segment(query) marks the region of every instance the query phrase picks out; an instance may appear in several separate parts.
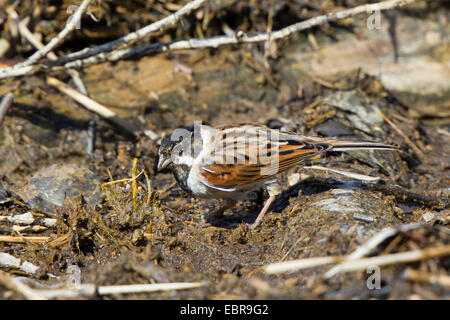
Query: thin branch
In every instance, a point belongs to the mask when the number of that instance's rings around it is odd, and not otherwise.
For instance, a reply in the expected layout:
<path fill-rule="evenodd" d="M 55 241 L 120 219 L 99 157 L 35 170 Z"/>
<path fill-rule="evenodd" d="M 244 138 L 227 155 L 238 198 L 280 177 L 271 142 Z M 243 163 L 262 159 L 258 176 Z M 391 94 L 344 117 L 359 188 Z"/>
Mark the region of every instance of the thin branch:
<path fill-rule="evenodd" d="M 442 274 L 431 274 L 411 269 L 408 269 L 403 273 L 403 277 L 410 281 L 414 281 L 427 283 L 434 284 L 439 284 L 443 286 L 450 287 L 450 276 Z"/>
<path fill-rule="evenodd" d="M 41 50 L 45 47 L 41 42 L 28 28 L 26 24 L 23 20 L 20 20 L 20 18 L 16 11 L 15 11 L 13 7 L 8 7 L 6 10 L 12 21 L 16 24 L 20 34 L 36 48 L 36 49 Z M 58 57 L 51 51 L 47 53 L 47 57 L 55 61 Z"/>
<path fill-rule="evenodd" d="M 24 22 L 19 20 L 19 17 L 15 10 L 10 6 L 7 10 L 10 16 L 17 24 L 20 33 L 24 37 L 34 46 L 39 50 L 43 50 L 45 47 L 27 27 Z M 72 78 L 76 86 L 83 96 L 88 96 L 87 90 L 77 70 L 73 69 L 68 69 L 67 72 Z M 49 52 L 47 55 L 48 59 L 55 60 L 58 58 L 53 52 Z M 94 109 L 97 104 L 92 99 L 90 105 L 94 105 Z M 104 106 L 100 113 L 102 115 L 107 108 Z M 76 96 L 76 91 L 71 88 L 71 93 Z M 119 119 L 120 123 L 123 124 L 125 120 Z M 131 125 L 126 125 L 127 130 L 131 128 Z M 133 135 L 135 132 L 135 128 L 133 128 Z M 107 115 L 111 115 L 108 112 Z M 0 119 L 0 125 L 1 123 L 1 118 Z M 114 117 L 118 118 L 117 116 Z M 0 107 L 0 113 L 1 111 Z"/>
<path fill-rule="evenodd" d="M 114 50 L 120 46 L 124 46 L 137 41 L 152 33 L 159 31 L 167 26 L 176 24 L 181 18 L 199 7 L 208 0 L 193 0 L 176 12 L 156 22 L 146 26 L 136 31 L 119 38 L 113 41 L 91 48 L 86 48 L 77 52 L 72 53 L 57 60 L 57 64 L 62 65 L 70 61 L 82 59 L 102 53 Z M 55 39 L 62 39 L 61 35 L 64 31 L 67 35 L 68 24 L 64 30 L 47 45 L 48 48 L 40 50 L 23 63 L 18 64 L 8 68 L 0 69 L 0 79 L 4 78 L 20 76 L 38 71 L 40 67 L 32 64 L 36 63 L 39 59 L 43 57 L 54 48 L 57 44 Z M 70 22 L 73 29 L 81 17 L 82 12 L 87 8 L 82 6 L 90 0 L 84 0 L 83 4 L 77 10 Z M 41 52 L 40 56 L 36 61 L 36 56 L 38 52 Z M 30 63 L 31 59 L 35 60 Z M 51 47 L 50 45 L 55 45 Z"/>
<path fill-rule="evenodd" d="M 22 236 L 18 236 L 0 235 L 0 242 L 17 243 L 28 243 L 26 242 L 35 243 L 44 243 L 52 239 L 48 236 L 28 236 L 26 237 Z"/>
<path fill-rule="evenodd" d="M 339 263 L 335 268 L 334 274 L 341 272 L 346 272 L 364 270 L 371 266 L 383 266 L 401 263 L 407 263 L 434 258 L 444 257 L 450 255 L 450 245 L 444 246 L 432 247 L 421 250 L 416 250 L 367 258 L 352 260 L 344 260 L 338 257 L 320 257 L 296 260 L 267 265 L 264 269 L 267 274 L 274 274 L 297 271 L 308 268 L 334 263 Z"/>
<path fill-rule="evenodd" d="M 36 49 L 40 50 L 44 50 L 45 47 L 41 41 L 30 31 L 25 23 L 19 17 L 17 13 L 13 7 L 8 7 L 6 11 L 7 11 L 12 20 L 16 23 L 19 31 L 21 35 L 33 45 Z M 73 69 L 68 69 L 67 71 L 72 78 L 76 86 L 81 93 L 85 95 L 89 95 L 88 94 L 86 87 L 85 87 L 77 70 Z M 51 60 L 55 60 L 59 58 L 54 52 L 50 51 L 46 56 Z"/>
<path fill-rule="evenodd" d="M 104 286 L 98 287 L 97 291 L 99 295 L 122 294 L 127 293 L 136 293 L 149 292 L 164 291 L 181 290 L 199 288 L 205 286 L 205 283 L 201 282 L 194 282 L 192 283 L 166 283 L 144 284 L 125 285 L 111 286 Z"/>
<path fill-rule="evenodd" d="M 426 157 L 425 155 L 409 137 L 394 123 L 386 116 L 381 112 L 380 113 L 383 118 L 398 134 L 402 136 L 405 140 L 411 147 L 422 159 Z"/>
<path fill-rule="evenodd" d="M 265 272 L 269 274 L 273 274 L 296 271 L 308 268 L 334 263 L 356 261 L 369 254 L 380 244 L 387 239 L 394 236 L 399 232 L 412 230 L 424 226 L 421 224 L 409 224 L 396 227 L 392 227 L 384 229 L 376 234 L 361 246 L 356 249 L 353 253 L 347 256 L 339 257 L 335 256 L 325 257 L 317 257 L 270 264 L 264 267 Z M 341 270 L 338 265 L 330 269 L 324 276 L 325 278 L 329 278 L 333 276 Z"/>
<path fill-rule="evenodd" d="M 36 273 L 39 268 L 39 267 L 27 261 L 24 261 L 9 254 L 8 253 L 0 252 L 0 267 L 7 268 L 17 269 L 23 272 L 28 274 L 32 274 Z"/>
<path fill-rule="evenodd" d="M 415 250 L 411 251 L 392 254 L 373 257 L 356 260 L 347 261 L 343 262 L 337 266 L 338 272 L 347 272 L 352 271 L 365 270 L 371 266 L 382 266 L 395 264 L 400 263 L 406 263 L 448 256 L 450 255 L 450 245 L 446 245 L 448 246 L 443 246 L 427 248 L 422 250 Z"/>
<path fill-rule="evenodd" d="M 108 53 L 104 53 L 85 59 L 70 62 L 65 64 L 64 67 L 71 67 L 76 68 L 83 67 L 108 61 L 115 61 L 135 56 L 147 55 L 159 52 L 173 51 L 189 49 L 210 48 L 216 48 L 224 45 L 273 41 L 285 38 L 295 33 L 320 25 L 333 21 L 344 19 L 360 14 L 381 10 L 386 10 L 407 5 L 419 0 L 391 0 L 372 4 L 362 5 L 354 8 L 315 17 L 289 26 L 274 32 L 265 32 L 249 34 L 239 33 L 232 35 L 218 36 L 206 39 L 192 39 L 175 41 L 167 43 L 158 43 L 140 47 L 121 49 Z M 61 65 L 61 61 L 55 61 L 55 65 Z M 50 62 L 49 66 L 53 66 Z"/>
<path fill-rule="evenodd" d="M 83 12 L 86 10 L 90 0 L 83 0 L 82 4 L 78 8 L 70 20 L 66 25 L 62 31 L 56 36 L 44 47 L 40 49 L 31 56 L 24 62 L 17 65 L 13 66 L 13 68 L 17 68 L 29 66 L 36 63 L 48 54 L 59 45 L 70 32 L 76 28 L 81 19 Z"/>
<path fill-rule="evenodd" d="M 292 272 L 304 269 L 311 268 L 333 263 L 337 263 L 341 260 L 335 256 L 329 256 L 327 257 L 318 257 L 282 262 L 270 264 L 264 267 L 265 274 L 276 274 L 283 273 Z"/>
<path fill-rule="evenodd" d="M 47 83 L 52 86 L 71 97 L 87 109 L 96 113 L 108 120 L 116 124 L 130 133 L 134 135 L 138 135 L 141 130 L 131 123 L 121 118 L 114 112 L 86 96 L 68 86 L 68 85 L 53 77 L 47 77 Z"/>
<path fill-rule="evenodd" d="M 373 182 L 381 179 L 381 177 L 374 177 L 356 173 L 340 170 L 333 169 L 320 166 L 304 166 L 303 169 L 313 169 L 332 172 L 351 178 L 356 180 L 367 181 Z"/>
<path fill-rule="evenodd" d="M 92 298 L 96 297 L 96 286 L 93 284 L 81 284 L 73 288 L 55 289 L 43 289 L 33 290 L 41 296 L 47 299 L 72 299 L 81 297 Z"/>
<path fill-rule="evenodd" d="M 14 291 L 20 294 L 26 298 L 26 299 L 33 300 L 46 300 L 46 298 L 40 295 L 34 290 L 25 284 L 18 280 L 13 277 L 7 273 L 2 271 L 0 271 L 0 284 L 4 285 L 5 286 L 9 289 Z"/>
<path fill-rule="evenodd" d="M 396 235 L 400 232 L 404 232 L 412 230 L 419 228 L 423 226 L 423 224 L 410 224 L 393 227 L 386 228 L 377 233 L 366 242 L 362 245 L 358 247 L 355 251 L 346 257 L 345 260 L 357 260 L 363 257 L 368 255 L 377 247 L 383 242 L 387 239 L 392 237 Z M 323 276 L 326 278 L 330 278 L 334 276 L 338 271 L 338 267 L 333 267 Z"/>
<path fill-rule="evenodd" d="M 58 289 L 45 289 L 33 290 L 39 295 L 48 299 L 56 299 L 67 298 L 71 299 L 82 296 L 84 297 L 91 298 L 95 297 L 97 294 L 101 296 L 105 295 L 135 293 L 146 293 L 160 291 L 182 290 L 198 288 L 206 285 L 205 283 L 199 282 L 195 282 L 193 283 L 166 283 L 144 284 L 121 285 L 113 286 L 103 286 L 97 287 L 93 284 L 82 284 L 72 288 Z"/>
<path fill-rule="evenodd" d="M 174 25 L 179 21 L 181 17 L 187 15 L 194 10 L 200 7 L 204 3 L 210 0 L 195 0 L 190 2 L 174 13 L 158 21 L 144 27 L 134 32 L 128 34 L 110 42 L 91 48 L 82 50 L 68 55 L 60 59 L 61 64 L 75 60 L 82 59 L 102 53 L 111 51 L 121 46 L 133 43 L 142 39 L 150 34 L 160 31 L 167 26 Z"/>
<path fill-rule="evenodd" d="M 42 68 L 38 66 L 29 66 L 17 69 L 8 68 L 0 69 L 0 79 L 10 77 L 22 76 L 36 72 L 44 68 L 50 70 L 58 66 L 63 66 L 66 68 L 78 68 L 101 63 L 108 61 L 116 61 L 134 56 L 147 55 L 159 52 L 205 48 L 216 48 L 224 45 L 248 43 L 253 43 L 277 40 L 287 37 L 295 33 L 320 25 L 333 21 L 344 19 L 363 13 L 386 10 L 404 6 L 420 0 L 390 0 L 377 3 L 362 5 L 354 8 L 315 17 L 289 26 L 277 31 L 246 34 L 239 32 L 234 35 L 230 35 L 218 36 L 206 39 L 195 39 L 181 40 L 165 43 L 159 43 L 133 48 L 118 49 L 111 52 L 106 52 L 115 47 L 112 45 L 104 44 L 102 49 L 98 47 L 92 48 L 87 48 L 63 57 L 55 61 L 49 61 L 43 64 Z M 174 15 L 181 17 L 177 11 Z M 133 41 L 140 39 L 134 36 Z M 199 5 L 200 1 L 192 1 Z M 114 40 L 118 41 L 124 37 Z M 176 22 L 175 18 L 172 23 Z"/>

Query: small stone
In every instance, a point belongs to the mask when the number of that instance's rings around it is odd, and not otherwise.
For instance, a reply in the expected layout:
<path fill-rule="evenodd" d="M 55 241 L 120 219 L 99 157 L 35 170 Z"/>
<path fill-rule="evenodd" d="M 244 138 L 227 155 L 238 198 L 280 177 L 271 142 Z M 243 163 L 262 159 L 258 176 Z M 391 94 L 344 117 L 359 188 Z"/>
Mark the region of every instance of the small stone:
<path fill-rule="evenodd" d="M 361 212 L 365 212 L 361 205 L 356 198 L 352 197 L 345 196 L 341 196 L 338 198 L 330 198 L 326 199 L 313 203 L 314 206 L 320 207 L 320 209 L 331 212 L 350 213 Z"/>
<path fill-rule="evenodd" d="M 295 173 L 291 175 L 288 178 L 288 180 L 289 186 L 293 186 L 299 182 L 301 177 L 299 173 Z"/>
<path fill-rule="evenodd" d="M 281 129 L 284 125 L 284 124 L 281 120 L 277 119 L 271 119 L 267 121 L 267 126 L 272 129 Z"/>
<path fill-rule="evenodd" d="M 133 232 L 131 241 L 133 245 L 139 245 L 143 243 L 144 241 L 144 232 L 142 230 L 138 229 L 137 229 Z"/>
<path fill-rule="evenodd" d="M 330 192 L 335 195 L 339 195 L 343 196 L 350 195 L 355 193 L 355 191 L 350 189 L 344 189 L 340 188 L 338 189 L 334 189 Z"/>
<path fill-rule="evenodd" d="M 7 197 L 7 194 L 5 190 L 1 189 L 0 190 L 0 204 L 2 204 L 12 201 L 11 198 Z"/>
<path fill-rule="evenodd" d="M 319 125 L 315 127 L 316 132 L 324 136 L 332 137 L 347 136 L 354 134 L 354 133 L 353 129 L 345 125 L 341 122 L 337 120 L 331 120 Z"/>
<path fill-rule="evenodd" d="M 81 195 L 88 204 L 93 206 L 101 202 L 100 196 L 101 192 L 100 184 L 101 182 L 99 178 L 87 168 L 73 164 L 56 164 L 45 168 L 36 173 L 18 193 L 26 203 L 33 207 L 36 207 L 46 212 L 54 212 L 54 206 L 58 207 L 62 205 L 66 197 L 75 197 Z"/>
<path fill-rule="evenodd" d="M 375 218 L 364 215 L 358 214 L 354 214 L 353 217 L 356 220 L 358 220 L 366 222 L 374 222 L 375 220 Z"/>
<path fill-rule="evenodd" d="M 439 32 L 435 31 L 428 31 L 425 36 L 425 38 L 428 44 L 432 46 L 435 46 L 441 43 L 442 38 Z"/>
<path fill-rule="evenodd" d="M 435 217 L 433 213 L 429 212 L 425 212 L 422 216 L 423 220 L 428 223 L 429 222 Z"/>
<path fill-rule="evenodd" d="M 324 103 L 347 112 L 347 118 L 352 124 L 356 128 L 368 133 L 372 133 L 372 128 L 377 127 L 383 120 L 379 107 L 376 105 L 367 103 L 365 98 L 359 94 L 356 90 L 351 90 L 349 91 L 336 91 L 324 98 Z"/>

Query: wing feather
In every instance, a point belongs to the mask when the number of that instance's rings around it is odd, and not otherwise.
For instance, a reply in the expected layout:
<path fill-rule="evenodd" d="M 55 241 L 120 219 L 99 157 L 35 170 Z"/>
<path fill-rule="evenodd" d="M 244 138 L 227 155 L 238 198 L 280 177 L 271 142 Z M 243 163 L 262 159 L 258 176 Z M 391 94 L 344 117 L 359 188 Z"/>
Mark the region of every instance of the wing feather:
<path fill-rule="evenodd" d="M 219 190 L 233 190 L 239 185 L 255 183 L 266 180 L 296 165 L 302 161 L 316 156 L 330 149 L 332 145 L 325 143 L 317 143 L 304 139 L 300 136 L 292 133 L 272 130 L 262 126 L 243 124 L 244 125 L 216 127 L 222 135 L 217 141 L 216 146 L 211 153 L 206 156 L 201 167 L 201 173 L 204 183 Z"/>

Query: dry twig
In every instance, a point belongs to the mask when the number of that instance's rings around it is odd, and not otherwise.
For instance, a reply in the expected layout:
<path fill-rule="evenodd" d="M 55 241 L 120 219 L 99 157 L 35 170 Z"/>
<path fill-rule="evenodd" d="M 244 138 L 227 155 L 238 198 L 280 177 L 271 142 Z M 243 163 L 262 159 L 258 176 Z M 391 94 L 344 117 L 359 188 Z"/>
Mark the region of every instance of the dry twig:
<path fill-rule="evenodd" d="M 13 21 L 15 21 L 18 27 L 20 34 L 32 44 L 36 49 L 40 50 L 44 50 L 45 46 L 42 43 L 28 28 L 25 23 L 21 20 L 16 12 L 13 7 L 8 7 L 7 11 Z M 72 69 L 68 69 L 67 72 L 72 78 L 76 86 L 81 93 L 85 95 L 89 95 L 88 94 L 86 87 L 85 87 L 77 70 Z M 58 59 L 57 55 L 51 51 L 47 55 L 48 59 L 54 60 Z"/>
<path fill-rule="evenodd" d="M 267 265 L 264 269 L 267 274 L 276 274 L 286 272 L 291 272 L 332 263 L 339 263 L 334 269 L 333 275 L 342 272 L 346 272 L 364 270 L 371 266 L 381 266 L 390 265 L 398 263 L 406 263 L 446 256 L 450 255 L 450 245 L 447 246 L 433 247 L 421 250 L 416 250 L 367 258 L 352 260 L 348 260 L 344 258 L 334 257 L 322 257 L 303 259 Z M 325 278 L 330 278 L 326 273 Z"/>
<path fill-rule="evenodd" d="M 19 21 L 19 17 L 13 8 L 9 7 L 7 10 L 12 19 L 17 23 L 19 31 L 29 42 L 39 50 L 42 50 L 46 47 L 32 34 L 23 21 Z M 81 94 L 87 97 L 88 93 L 86 88 L 77 70 L 69 68 L 67 71 L 72 78 L 76 86 Z M 135 134 L 138 129 L 133 127 L 133 126 L 117 116 L 114 117 L 116 123 L 120 123 L 124 125 L 126 130 L 129 131 L 129 129 L 135 129 L 130 133 Z M 109 110 L 106 107 L 102 106 L 99 113 L 100 115 L 107 114 Z M 54 60 L 58 58 L 53 52 L 49 52 L 47 55 L 49 59 Z M 92 102 L 90 104 L 93 108 L 97 110 L 98 103 Z M 72 89 L 70 92 L 77 96 L 76 91 Z M 0 125 L 1 123 L 1 117 L 0 119 Z"/>
<path fill-rule="evenodd" d="M 132 186 L 132 193 L 133 207 L 133 211 L 136 212 L 136 206 L 137 188 L 137 183 L 136 178 L 137 180 L 136 172 L 138 163 L 138 159 L 136 158 L 134 158 L 131 172 L 132 180 L 131 178 Z M 141 173 L 144 171 L 143 169 Z"/>
<path fill-rule="evenodd" d="M 418 1 L 416 0 L 391 0 L 377 3 L 362 5 L 354 8 L 324 15 L 319 16 L 291 25 L 277 31 L 256 33 L 252 34 L 237 33 L 234 35 L 218 36 L 206 39 L 192 39 L 175 41 L 167 43 L 159 43 L 141 47 L 116 50 L 106 54 L 101 54 L 87 58 L 70 62 L 63 64 L 66 68 L 71 67 L 76 68 L 108 61 L 116 61 L 134 56 L 147 55 L 152 53 L 190 49 L 207 48 L 216 48 L 220 46 L 234 44 L 263 42 L 278 40 L 307 29 L 333 21 L 344 19 L 363 13 L 390 9 L 403 6 Z M 61 62 L 54 62 L 59 64 Z"/>
<path fill-rule="evenodd" d="M 46 300 L 46 298 L 40 295 L 34 290 L 25 284 L 16 279 L 7 273 L 2 271 L 0 271 L 0 284 L 1 284 L 5 286 L 9 289 L 14 291 L 20 294 L 26 298 L 26 299 L 33 300 Z"/>
<path fill-rule="evenodd" d="M 142 169 L 140 173 L 137 175 L 132 176 L 134 177 L 129 178 L 125 178 L 117 180 L 114 180 L 106 182 L 101 185 L 101 188 L 104 188 L 105 186 L 117 183 L 126 182 L 127 184 L 131 182 L 134 182 L 138 177 L 144 173 L 144 175 L 146 175 L 145 170 L 146 169 Z"/>
<path fill-rule="evenodd" d="M 202 5 L 206 0 L 194 0 L 176 12 L 167 17 L 120 38 L 93 48 L 87 48 L 77 52 L 68 55 L 57 60 L 57 64 L 64 64 L 70 61 L 81 59 L 100 54 L 104 54 L 117 48 L 137 41 L 152 33 L 159 31 L 168 26 L 177 23 L 181 17 L 188 14 Z M 10 77 L 22 76 L 36 71 L 40 69 L 33 65 L 58 45 L 61 40 L 67 35 L 69 31 L 73 30 L 81 17 L 82 12 L 86 9 L 89 0 L 84 0 L 71 20 L 60 34 L 49 42 L 46 47 L 38 51 L 26 61 L 8 68 L 0 69 L 0 79 Z M 46 63 L 46 65 L 53 65 Z"/>
<path fill-rule="evenodd" d="M 291 272 L 323 265 L 340 262 L 340 258 L 333 256 L 329 257 L 317 257 L 305 259 L 289 261 L 277 263 L 270 264 L 264 267 L 265 273 L 270 274 L 276 274 L 288 272 Z"/>
<path fill-rule="evenodd" d="M 345 261 L 338 265 L 337 268 L 336 273 L 362 270 L 366 270 L 368 267 L 376 265 L 380 267 L 382 266 L 395 264 L 400 263 L 406 263 L 429 259 L 434 258 L 442 257 L 450 255 L 450 245 L 445 246 L 427 248 L 422 250 L 416 250 L 405 252 L 398 253 L 367 258 L 357 260 L 353 260 Z"/>
<path fill-rule="evenodd" d="M 205 1 L 197 0 L 189 3 L 184 7 L 172 15 L 166 18 L 124 37 L 98 47 L 85 49 L 65 56 L 55 61 L 48 61 L 44 65 L 47 70 L 60 66 L 67 68 L 77 68 L 109 61 L 115 61 L 135 56 L 152 54 L 153 53 L 188 49 L 209 48 L 216 48 L 224 45 L 273 41 L 285 38 L 295 33 L 320 25 L 333 21 L 344 19 L 363 13 L 386 10 L 404 6 L 419 1 L 417 0 L 392 0 L 358 6 L 354 8 L 315 17 L 286 27 L 277 31 L 246 34 L 239 32 L 234 35 L 228 35 L 220 36 L 204 39 L 194 39 L 182 40 L 165 43 L 158 43 L 135 48 L 117 49 L 119 45 L 124 45 L 138 40 L 144 36 L 159 29 L 167 25 L 175 23 L 181 15 L 181 10 L 185 9 L 185 14 L 200 6 Z M 0 69 L 0 79 L 4 78 L 27 75 L 36 72 L 40 68 L 32 68 L 31 66 Z M 158 29 L 153 26 L 158 23 Z"/>
<path fill-rule="evenodd" d="M 44 243 L 51 239 L 51 237 L 45 236 L 16 236 L 0 235 L 0 242 L 19 243 L 28 243 L 26 242 L 35 243 Z"/>
<path fill-rule="evenodd" d="M 398 134 L 402 136 L 405 140 L 412 148 L 421 158 L 425 158 L 425 155 L 422 150 L 420 150 L 417 146 L 406 134 L 401 131 L 401 129 L 387 117 L 381 112 L 380 113 L 383 118 Z"/>
<path fill-rule="evenodd" d="M 407 280 L 427 283 L 434 284 L 439 284 L 443 286 L 450 287 L 450 276 L 446 275 L 436 275 L 420 272 L 416 270 L 410 269 L 406 269 L 403 275 Z"/>
<path fill-rule="evenodd" d="M 332 172 L 354 179 L 364 181 L 368 181 L 373 182 L 377 181 L 381 179 L 380 177 L 374 177 L 356 173 L 340 170 L 333 169 L 320 166 L 304 166 L 303 169 L 313 169 Z"/>
<path fill-rule="evenodd" d="M 403 232 L 415 229 L 424 225 L 420 224 L 410 224 L 396 227 L 387 228 L 379 232 L 361 246 L 356 249 L 353 253 L 347 256 L 339 257 L 334 256 L 328 257 L 317 257 L 284 262 L 276 263 L 265 266 L 264 271 L 269 274 L 274 274 L 286 272 L 290 272 L 313 267 L 334 263 L 341 263 L 329 270 L 324 276 L 325 278 L 329 278 L 341 271 L 348 271 L 350 267 L 360 265 L 366 262 L 367 259 L 360 259 L 369 254 L 379 245 L 384 241 L 400 232 Z M 380 262 L 383 263 L 387 260 L 392 261 L 385 257 L 391 256 L 393 255 L 384 255 Z M 403 262 L 401 255 L 400 258 L 395 256 L 393 261 Z M 425 249 L 428 250 L 433 250 L 437 248 Z M 424 249 L 419 255 L 425 252 Z M 432 251 L 433 255 L 436 251 Z M 441 250 L 438 247 L 437 250 Z"/>
<path fill-rule="evenodd" d="M 21 75 L 24 69 L 29 71 L 33 70 L 32 66 L 36 64 L 40 60 L 48 54 L 59 45 L 70 32 L 76 28 L 81 19 L 83 12 L 86 10 L 90 0 L 83 0 L 82 4 L 78 8 L 77 10 L 61 32 L 56 36 L 44 47 L 40 49 L 31 56 L 25 61 L 8 68 L 0 69 L 0 78 L 3 78 L 5 74 L 11 74 L 8 76 L 16 76 Z"/>
<path fill-rule="evenodd" d="M 73 299 L 79 297 L 94 298 L 96 295 L 96 286 L 93 284 L 81 284 L 73 288 L 57 289 L 45 289 L 33 290 L 41 296 L 45 297 L 47 299 Z"/>
<path fill-rule="evenodd" d="M 345 258 L 345 260 L 357 260 L 363 257 L 368 255 L 383 242 L 399 233 L 399 232 L 412 230 L 424 226 L 421 224 L 410 224 L 397 227 L 391 227 L 384 229 L 377 233 L 366 242 Z M 338 267 L 334 267 L 324 274 L 324 278 L 330 278 L 334 276 L 338 271 Z"/>
<path fill-rule="evenodd" d="M 198 288 L 205 286 L 205 283 L 199 282 L 192 283 L 167 283 L 145 284 L 122 285 L 114 286 L 103 286 L 97 287 L 93 284 L 82 284 L 72 288 L 58 289 L 46 289 L 32 290 L 37 294 L 48 299 L 68 298 L 71 299 L 82 296 L 84 297 L 91 298 L 95 297 L 97 294 L 101 296 L 104 295 L 138 293 L 144 293 L 162 291 L 182 290 Z"/>
<path fill-rule="evenodd" d="M 26 261 L 22 261 L 22 260 L 11 255 L 7 253 L 0 252 L 0 267 L 16 269 L 28 274 L 34 274 L 39 268 L 39 267 L 31 263 Z"/>
<path fill-rule="evenodd" d="M 130 133 L 134 135 L 138 135 L 141 130 L 137 127 L 131 123 L 119 117 L 116 113 L 112 111 L 88 97 L 73 89 L 64 83 L 57 79 L 52 77 L 47 77 L 47 83 L 52 86 L 56 88 L 69 96 L 78 102 L 82 105 L 89 110 L 98 114 L 104 118 L 116 124 L 123 129 Z"/>
<path fill-rule="evenodd" d="M 99 295 L 121 294 L 130 293 L 136 293 L 151 292 L 162 291 L 183 290 L 188 289 L 199 288 L 205 286 L 205 283 L 201 282 L 195 282 L 191 283 L 166 283 L 144 284 L 125 285 L 111 286 L 105 286 L 99 287 L 97 291 Z"/>

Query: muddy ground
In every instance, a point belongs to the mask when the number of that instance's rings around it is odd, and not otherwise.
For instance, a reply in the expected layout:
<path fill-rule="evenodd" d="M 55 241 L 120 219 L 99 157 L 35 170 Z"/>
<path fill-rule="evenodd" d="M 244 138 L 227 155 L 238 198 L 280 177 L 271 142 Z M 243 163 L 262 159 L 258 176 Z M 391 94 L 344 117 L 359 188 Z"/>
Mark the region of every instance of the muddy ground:
<path fill-rule="evenodd" d="M 13 93 L 15 99 L 3 122 L 0 133 L 0 234 L 6 239 L 34 236 L 20 243 L 5 240 L 0 242 L 0 251 L 36 265 L 39 269 L 31 274 L 9 266 L 0 268 L 35 288 L 65 288 L 75 265 L 81 272 L 81 282 L 100 286 L 144 283 L 205 281 L 205 287 L 191 290 L 95 297 L 109 299 L 442 299 L 450 297 L 449 286 L 435 281 L 406 279 L 405 270 L 415 270 L 424 275 L 448 276 L 450 261 L 448 256 L 407 264 L 401 263 L 381 268 L 381 289 L 370 290 L 366 285 L 367 271 L 343 273 L 326 280 L 322 277 L 330 265 L 281 275 L 266 275 L 262 269 L 265 264 L 312 257 L 348 255 L 383 228 L 410 223 L 424 223 L 422 227 L 386 240 L 371 255 L 382 255 L 449 244 L 450 129 L 449 112 L 450 101 L 449 60 L 448 4 L 426 2 L 382 16 L 383 30 L 369 31 L 364 16 L 315 29 L 271 45 L 271 53 L 264 57 L 264 44 L 242 45 L 209 50 L 190 50 L 92 66 L 79 70 L 90 97 L 141 128 L 153 131 L 158 136 L 152 139 L 144 135 L 134 137 L 86 110 L 71 99 L 47 84 L 45 73 L 0 81 L 0 94 Z M 333 153 L 311 164 L 381 178 L 375 182 L 358 181 L 332 172 L 307 169 L 299 166 L 279 176 L 284 188 L 259 228 L 250 231 L 245 224 L 254 221 L 267 196 L 262 192 L 255 201 L 242 202 L 205 228 L 199 226 L 202 216 L 218 206 L 218 201 L 195 199 L 178 188 L 170 171 L 155 172 L 159 139 L 178 127 L 192 124 L 196 120 L 212 125 L 253 122 L 315 136 L 356 137 L 399 145 L 399 152 L 368 151 Z M 138 15 L 147 8 L 120 7 L 113 2 L 99 2 L 98 17 L 110 21 L 99 26 L 89 20 L 57 53 L 62 55 L 78 48 L 112 39 L 172 12 L 175 8 L 159 3 L 150 15 Z M 264 31 L 271 2 L 231 1 L 227 9 L 215 8 L 206 36 L 220 35 L 224 24 L 247 31 Z M 322 10 L 305 9 L 293 1 L 281 1 L 273 18 L 275 29 L 328 10 L 352 7 L 363 2 L 354 1 L 310 2 Z M 64 2 L 36 13 L 19 6 L 17 10 L 21 16 L 32 15 L 32 26 L 47 39 L 57 31 L 43 28 L 48 20 L 57 26 L 64 18 Z M 3 64 L 10 64 L 33 51 L 24 39 L 11 37 L 9 22 L 4 18 L 1 36 L 12 45 L 2 58 Z M 185 25 L 154 37 L 153 41 L 167 41 L 176 37 L 200 37 L 202 16 L 196 12 Z M 93 154 L 86 151 L 89 122 L 93 120 L 96 124 L 96 140 Z M 133 183 L 119 182 L 101 186 L 105 182 L 132 177 L 144 169 L 149 181 L 143 173 L 136 181 L 137 193 L 133 200 Z M 22 299 L 21 294 L 0 285 L 0 299 Z M 7 218 L 31 212 L 34 222 L 30 223 L 13 222 Z M 48 74 L 73 86 L 72 80 L 63 70 Z M 396 21 L 396 42 L 389 32 L 393 13 Z M 136 12 L 126 21 L 118 18 L 119 12 Z M 45 226 L 45 218 L 56 219 L 56 225 Z M 241 12 L 247 12 L 251 18 L 244 19 Z"/>

